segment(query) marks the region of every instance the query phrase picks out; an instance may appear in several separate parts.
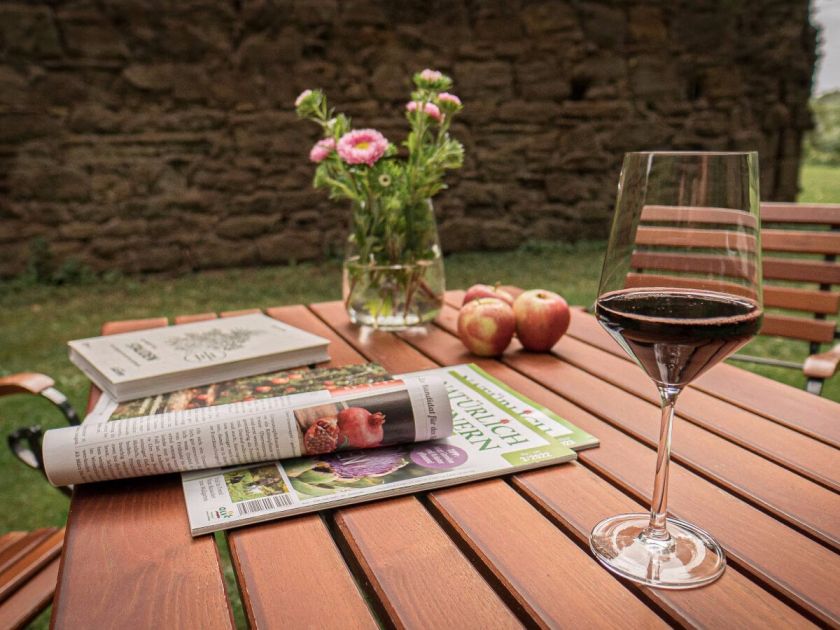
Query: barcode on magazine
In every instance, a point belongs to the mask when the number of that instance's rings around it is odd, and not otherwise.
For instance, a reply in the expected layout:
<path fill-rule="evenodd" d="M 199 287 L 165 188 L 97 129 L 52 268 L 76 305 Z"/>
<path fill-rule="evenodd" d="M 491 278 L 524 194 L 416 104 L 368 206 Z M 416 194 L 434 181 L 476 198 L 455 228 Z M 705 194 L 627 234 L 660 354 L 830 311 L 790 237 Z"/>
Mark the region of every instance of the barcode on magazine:
<path fill-rule="evenodd" d="M 241 502 L 235 504 L 239 516 L 260 512 L 267 511 L 277 508 L 287 507 L 292 505 L 292 500 L 288 494 L 279 494 L 263 498 L 250 500 Z"/>

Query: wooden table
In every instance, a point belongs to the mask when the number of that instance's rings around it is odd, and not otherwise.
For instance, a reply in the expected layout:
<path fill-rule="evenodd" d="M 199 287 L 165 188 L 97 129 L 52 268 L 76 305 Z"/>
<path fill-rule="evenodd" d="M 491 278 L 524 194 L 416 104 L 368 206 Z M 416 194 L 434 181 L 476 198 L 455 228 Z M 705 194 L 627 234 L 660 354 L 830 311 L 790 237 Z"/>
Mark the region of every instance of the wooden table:
<path fill-rule="evenodd" d="M 488 372 L 600 438 L 601 448 L 581 452 L 578 462 L 499 479 L 238 529 L 227 533 L 242 599 L 253 628 L 373 628 L 378 625 L 421 628 L 488 628 L 529 626 L 620 627 L 775 627 L 840 626 L 840 405 L 727 365 L 718 366 L 682 395 L 675 423 L 670 501 L 671 513 L 708 529 L 726 549 L 730 563 L 722 579 L 707 587 L 689 591 L 653 590 L 616 579 L 591 557 L 587 543 L 588 530 L 604 516 L 646 509 L 652 487 L 659 416 L 656 389 L 588 314 L 577 311 L 567 334 L 551 354 L 527 354 L 514 345 L 501 360 L 476 360 Z M 179 628 L 231 628 L 233 621 L 214 536 L 190 537 L 178 476 L 80 486 L 72 499 L 53 618 L 58 628 L 148 627 Z M 474 360 L 453 334 L 462 292 L 449 292 L 446 306 L 434 327 L 397 335 L 353 328 L 339 302 L 267 309 L 269 315 L 329 338 L 333 365 L 375 360 L 394 373 Z M 105 324 L 105 334 L 167 324 L 165 318 Z M 178 322 L 216 317 L 204 314 L 178 318 Z"/>

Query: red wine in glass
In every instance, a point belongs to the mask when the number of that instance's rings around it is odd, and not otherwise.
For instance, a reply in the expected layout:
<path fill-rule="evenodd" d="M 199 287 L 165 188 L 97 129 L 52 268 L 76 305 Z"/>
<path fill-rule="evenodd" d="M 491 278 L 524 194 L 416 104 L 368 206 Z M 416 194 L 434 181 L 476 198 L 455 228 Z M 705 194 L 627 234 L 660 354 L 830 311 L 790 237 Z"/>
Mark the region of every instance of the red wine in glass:
<path fill-rule="evenodd" d="M 762 309 L 756 302 L 744 297 L 710 291 L 656 287 L 645 289 L 628 289 L 610 292 L 600 296 L 596 303 L 596 316 L 603 326 L 657 384 L 671 386 L 684 386 L 747 343 L 759 330 L 762 319 Z"/>

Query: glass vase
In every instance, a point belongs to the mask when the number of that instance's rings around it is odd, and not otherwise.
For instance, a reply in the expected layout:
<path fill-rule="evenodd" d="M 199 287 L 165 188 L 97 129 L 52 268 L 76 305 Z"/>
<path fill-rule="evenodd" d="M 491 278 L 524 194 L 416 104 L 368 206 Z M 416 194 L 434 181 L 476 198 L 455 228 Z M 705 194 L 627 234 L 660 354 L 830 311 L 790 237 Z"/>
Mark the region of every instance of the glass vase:
<path fill-rule="evenodd" d="M 393 231 L 371 237 L 370 231 L 363 231 L 358 228 L 377 223 L 379 209 L 363 206 L 354 208 L 354 229 L 348 238 L 343 268 L 343 301 L 349 317 L 353 323 L 389 331 L 396 331 L 423 324 L 434 319 L 442 308 L 445 288 L 444 266 L 432 204 L 427 200 L 401 213 Z"/>

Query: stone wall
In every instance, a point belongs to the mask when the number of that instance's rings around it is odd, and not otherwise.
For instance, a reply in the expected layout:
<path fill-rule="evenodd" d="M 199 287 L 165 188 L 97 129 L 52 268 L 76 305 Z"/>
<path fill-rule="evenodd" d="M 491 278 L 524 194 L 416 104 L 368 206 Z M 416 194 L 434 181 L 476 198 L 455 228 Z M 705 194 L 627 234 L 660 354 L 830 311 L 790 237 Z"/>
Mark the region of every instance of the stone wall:
<path fill-rule="evenodd" d="M 48 3 L 0 1 L 0 276 L 23 271 L 34 239 L 45 239 L 57 261 L 75 260 L 93 268 L 143 272 L 261 264 L 317 258 L 340 250 L 349 212 L 310 188 L 312 169 L 306 158 L 317 131 L 294 117 L 292 101 L 304 87 L 320 87 L 361 126 L 379 127 L 391 140 L 402 140 L 407 125 L 402 115 L 412 72 L 429 66 L 452 74 L 466 110 L 454 131 L 467 147 L 467 163 L 436 202 L 445 250 L 514 247 L 528 239 L 574 239 L 603 237 L 611 211 L 623 151 L 658 148 L 760 150 L 763 198 L 792 199 L 796 194 L 801 134 L 811 124 L 807 104 L 815 53 L 815 33 L 808 23 L 808 0 L 576 0 L 554 1 L 498 0 L 179 0 L 79 0 Z"/>

